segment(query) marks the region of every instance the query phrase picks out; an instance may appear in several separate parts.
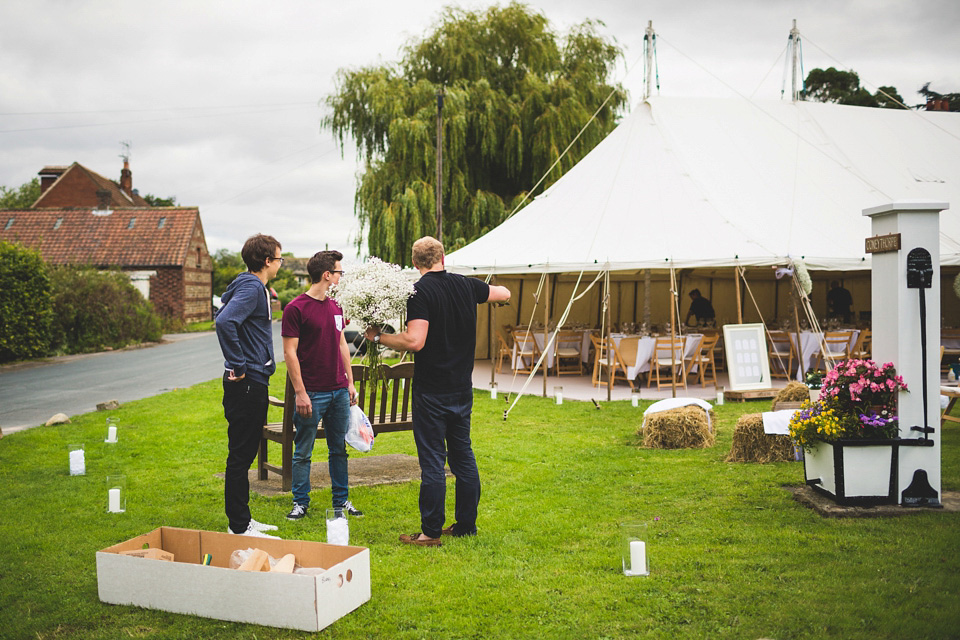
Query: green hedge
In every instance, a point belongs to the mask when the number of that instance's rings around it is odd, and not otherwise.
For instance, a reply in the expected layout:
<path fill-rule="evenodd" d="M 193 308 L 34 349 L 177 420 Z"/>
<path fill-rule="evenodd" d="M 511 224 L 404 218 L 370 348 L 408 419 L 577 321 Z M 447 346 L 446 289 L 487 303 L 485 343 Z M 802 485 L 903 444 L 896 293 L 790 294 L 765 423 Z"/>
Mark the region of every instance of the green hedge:
<path fill-rule="evenodd" d="M 131 283 L 126 275 L 119 270 L 101 271 L 87 267 L 62 266 L 50 268 L 54 314 L 53 325 L 53 347 L 68 353 L 82 353 L 101 350 L 105 348 L 118 348 L 136 343 L 159 340 L 162 334 L 160 318 L 154 313 L 152 306 Z"/>
<path fill-rule="evenodd" d="M 52 312 L 51 301 L 51 285 L 46 269 L 39 252 L 18 245 L 0 241 L 0 362 L 40 357 L 49 353 Z"/>

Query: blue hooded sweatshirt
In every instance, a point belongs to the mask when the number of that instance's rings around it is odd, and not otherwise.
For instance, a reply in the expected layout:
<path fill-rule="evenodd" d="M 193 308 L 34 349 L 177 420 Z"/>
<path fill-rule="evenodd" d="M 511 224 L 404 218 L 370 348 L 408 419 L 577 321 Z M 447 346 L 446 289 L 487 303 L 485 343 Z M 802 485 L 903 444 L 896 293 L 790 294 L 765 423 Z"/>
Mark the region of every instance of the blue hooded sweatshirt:
<path fill-rule="evenodd" d="M 272 316 L 266 288 L 257 276 L 245 271 L 237 276 L 221 297 L 223 305 L 217 315 L 215 322 L 216 332 L 225 360 L 225 370 L 233 370 L 235 376 L 245 375 L 251 380 L 267 385 L 276 368 L 274 358 L 272 328 Z"/>

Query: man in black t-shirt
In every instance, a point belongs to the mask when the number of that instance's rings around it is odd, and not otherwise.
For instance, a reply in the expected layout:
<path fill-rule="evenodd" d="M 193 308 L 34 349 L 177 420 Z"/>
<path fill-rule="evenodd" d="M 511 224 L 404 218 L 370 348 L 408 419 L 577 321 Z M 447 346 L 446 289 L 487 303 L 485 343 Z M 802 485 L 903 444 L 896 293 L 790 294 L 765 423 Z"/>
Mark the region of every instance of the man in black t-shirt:
<path fill-rule="evenodd" d="M 689 310 L 684 323 L 688 325 L 691 315 L 696 317 L 697 323 L 701 325 L 715 319 L 715 313 L 710 300 L 701 296 L 699 289 L 693 289 L 689 294 L 691 301 Z"/>
<path fill-rule="evenodd" d="M 851 293 L 841 285 L 839 281 L 833 280 L 830 286 L 831 287 L 827 294 L 827 317 L 838 319 L 845 323 L 850 323 L 852 319 L 852 310 L 853 302 Z"/>
<path fill-rule="evenodd" d="M 396 334 L 382 334 L 375 328 L 366 328 L 366 338 L 396 350 L 416 352 L 413 385 L 413 428 L 421 471 L 419 505 L 421 516 L 421 531 L 399 537 L 403 543 L 424 546 L 441 546 L 441 535 L 465 536 L 476 534 L 477 505 L 480 497 L 480 480 L 470 438 L 470 420 L 473 400 L 472 377 L 476 340 L 477 304 L 488 302 L 506 302 L 510 297 L 509 289 L 445 271 L 443 246 L 439 241 L 429 236 L 417 240 L 413 247 L 413 263 L 422 275 L 415 285 L 416 293 L 407 302 L 407 330 Z M 444 528 L 446 480 L 444 466 L 448 459 L 451 471 L 456 478 L 455 524 Z"/>

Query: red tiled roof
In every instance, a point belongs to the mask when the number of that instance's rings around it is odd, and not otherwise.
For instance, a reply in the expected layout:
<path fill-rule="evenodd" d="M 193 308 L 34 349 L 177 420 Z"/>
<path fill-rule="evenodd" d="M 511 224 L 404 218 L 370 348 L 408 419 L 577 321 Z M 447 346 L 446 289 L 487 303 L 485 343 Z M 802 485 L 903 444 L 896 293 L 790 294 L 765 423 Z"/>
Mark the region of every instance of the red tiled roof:
<path fill-rule="evenodd" d="M 97 267 L 152 268 L 164 266 L 181 266 L 185 263 L 194 229 L 200 225 L 199 209 L 195 207 L 138 207 L 113 210 L 109 215 L 97 215 L 92 208 L 30 209 L 0 210 L 0 240 L 19 243 L 30 248 L 39 249 L 44 260 L 52 264 L 89 264 Z M 135 219 L 132 229 L 129 223 Z"/>
<path fill-rule="evenodd" d="M 105 189 L 110 195 L 110 207 L 145 207 L 150 205 L 138 194 L 129 195 L 122 190 L 117 182 L 108 179 L 77 163 L 73 163 L 67 167 L 51 166 L 45 167 L 39 174 L 60 172 L 59 177 L 38 199 L 32 206 L 36 208 L 79 207 L 97 207 L 99 203 L 97 192 Z"/>

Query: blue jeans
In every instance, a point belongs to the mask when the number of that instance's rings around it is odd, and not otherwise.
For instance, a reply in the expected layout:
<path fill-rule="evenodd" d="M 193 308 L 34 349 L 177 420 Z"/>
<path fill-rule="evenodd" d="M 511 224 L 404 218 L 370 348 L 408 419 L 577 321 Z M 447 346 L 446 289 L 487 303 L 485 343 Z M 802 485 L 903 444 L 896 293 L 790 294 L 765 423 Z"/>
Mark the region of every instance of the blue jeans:
<path fill-rule="evenodd" d="M 348 389 L 344 388 L 333 391 L 307 392 L 312 404 L 312 413 L 308 418 L 295 413 L 293 422 L 295 429 L 294 443 L 295 447 L 292 463 L 292 490 L 294 503 L 309 506 L 311 459 L 319 422 L 322 418 L 329 454 L 328 463 L 333 497 L 332 506 L 339 506 L 348 500 L 348 467 L 345 437 L 349 422 L 350 400 Z"/>
<path fill-rule="evenodd" d="M 470 436 L 470 423 L 473 399 L 472 388 L 461 392 L 436 394 L 413 391 L 413 412 L 414 434 L 421 471 L 421 484 L 419 498 L 422 533 L 433 538 L 440 537 L 445 519 L 445 500 L 446 480 L 444 467 L 447 462 L 455 478 L 455 529 L 458 534 L 471 534 L 476 532 L 477 509 L 481 491 L 481 485 Z"/>

